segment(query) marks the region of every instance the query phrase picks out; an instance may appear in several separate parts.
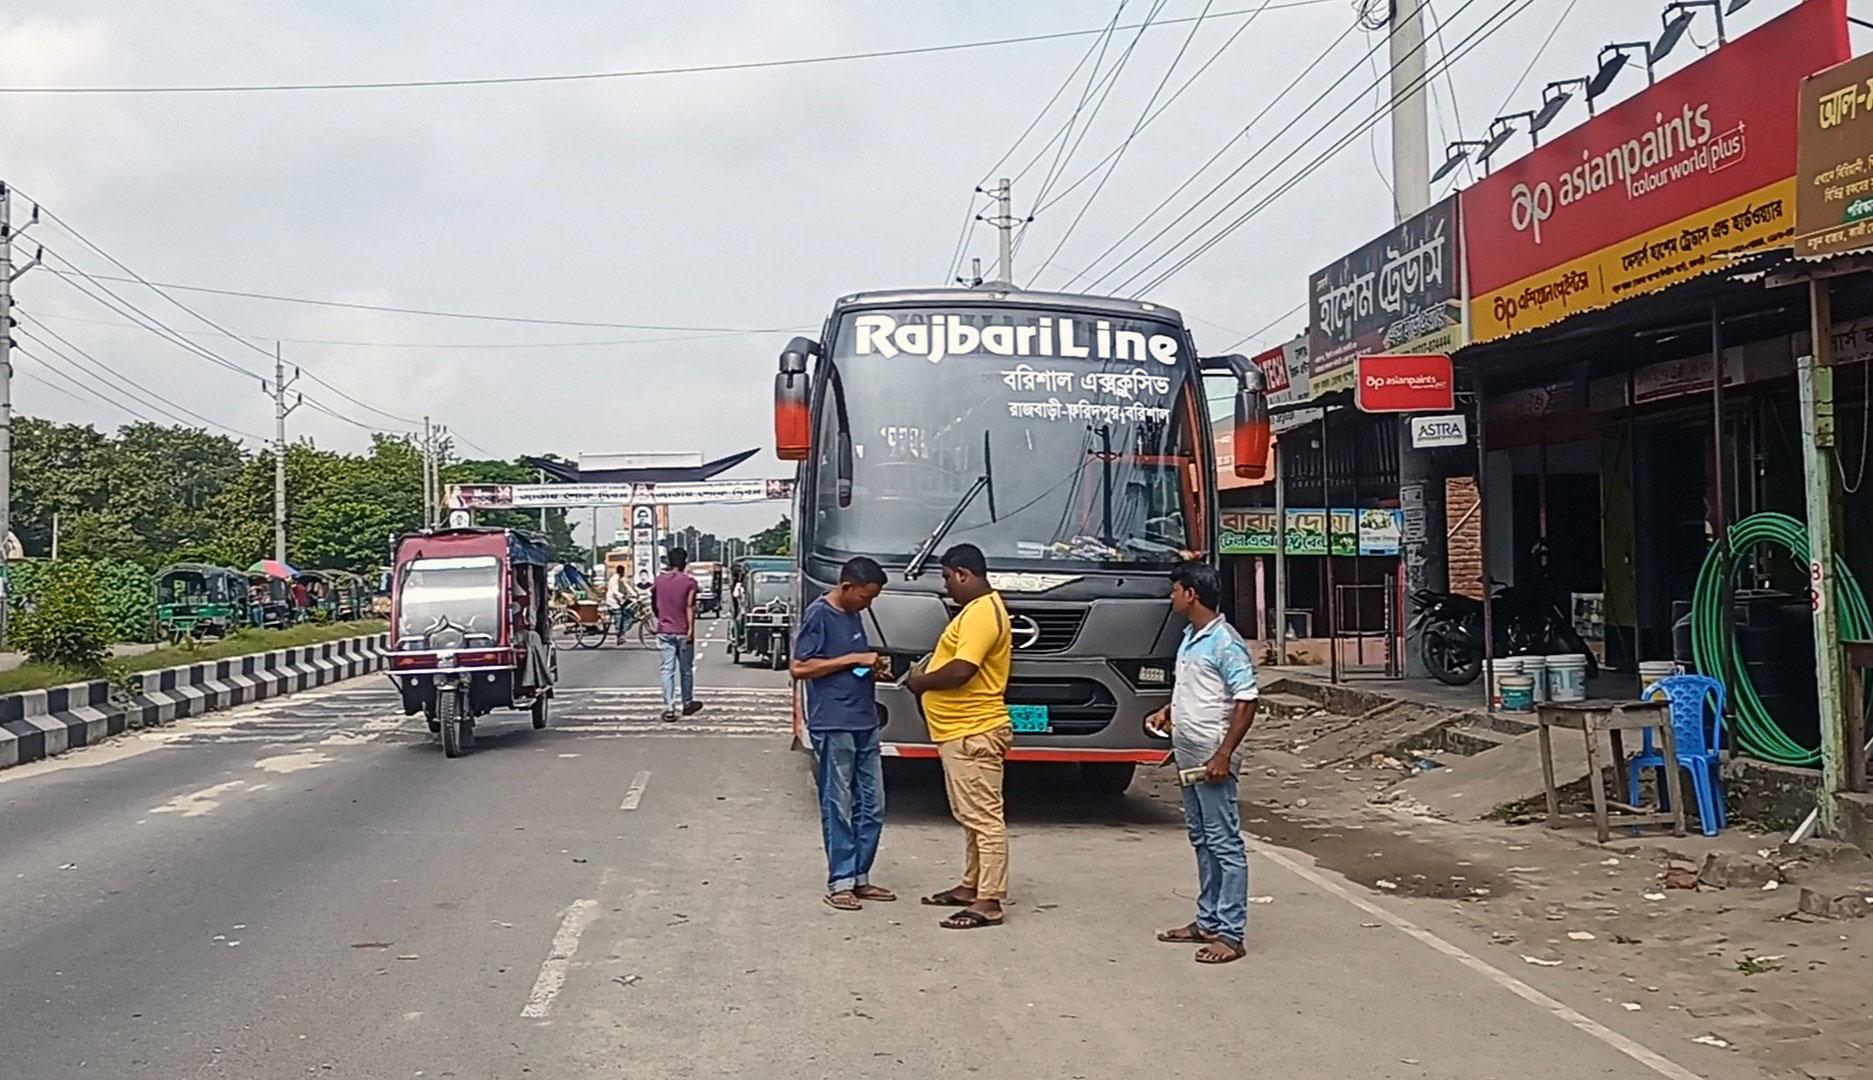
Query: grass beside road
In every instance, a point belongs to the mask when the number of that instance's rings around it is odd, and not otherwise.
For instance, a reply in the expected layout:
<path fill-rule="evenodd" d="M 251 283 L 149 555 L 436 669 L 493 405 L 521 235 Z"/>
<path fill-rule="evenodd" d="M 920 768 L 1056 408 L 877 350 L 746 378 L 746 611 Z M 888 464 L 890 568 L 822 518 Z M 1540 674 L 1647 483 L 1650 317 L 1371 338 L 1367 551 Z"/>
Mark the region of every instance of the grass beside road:
<path fill-rule="evenodd" d="M 66 666 L 33 662 L 0 674 L 0 694 L 62 685 L 103 677 L 122 683 L 123 677 L 133 673 L 314 644 L 383 632 L 388 624 L 380 619 L 351 622 L 301 625 L 281 630 L 265 629 L 241 629 L 222 639 L 162 647 L 140 654 L 107 661 L 102 672 L 89 672 Z"/>

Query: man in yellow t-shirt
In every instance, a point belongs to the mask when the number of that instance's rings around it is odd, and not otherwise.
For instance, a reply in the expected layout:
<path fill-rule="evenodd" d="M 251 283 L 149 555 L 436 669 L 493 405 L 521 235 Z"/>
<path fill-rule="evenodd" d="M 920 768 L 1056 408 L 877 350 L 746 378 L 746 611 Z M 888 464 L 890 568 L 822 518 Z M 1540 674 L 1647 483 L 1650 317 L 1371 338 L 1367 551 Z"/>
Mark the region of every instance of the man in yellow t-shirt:
<path fill-rule="evenodd" d="M 906 686 L 919 697 L 932 742 L 937 743 L 952 814 L 966 832 L 966 868 L 960 885 L 923 899 L 926 905 L 962 908 L 939 924 L 948 929 L 972 929 L 1001 925 L 1007 888 L 1007 844 L 1003 805 L 1003 766 L 1014 736 L 1004 697 L 1011 664 L 1012 639 L 1007 610 L 988 582 L 985 558 L 977 546 L 960 543 L 943 554 L 941 561 L 947 593 L 962 606 L 943 633 L 927 664 L 909 675 Z"/>

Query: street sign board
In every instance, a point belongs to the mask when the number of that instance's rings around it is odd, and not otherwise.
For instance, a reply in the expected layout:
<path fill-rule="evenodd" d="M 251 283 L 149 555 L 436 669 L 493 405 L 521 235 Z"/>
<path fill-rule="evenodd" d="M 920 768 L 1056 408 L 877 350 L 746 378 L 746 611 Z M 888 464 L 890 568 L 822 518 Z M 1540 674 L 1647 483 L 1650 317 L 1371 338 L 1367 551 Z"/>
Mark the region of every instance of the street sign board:
<path fill-rule="evenodd" d="M 1438 354 L 1368 354 L 1359 357 L 1357 363 L 1356 404 L 1361 411 L 1377 413 L 1451 412 L 1454 408 L 1454 378 L 1450 356 Z"/>
<path fill-rule="evenodd" d="M 1415 449 L 1462 446 L 1468 443 L 1467 426 L 1467 417 L 1459 412 L 1445 415 L 1419 416 L 1410 418 L 1411 446 Z"/>

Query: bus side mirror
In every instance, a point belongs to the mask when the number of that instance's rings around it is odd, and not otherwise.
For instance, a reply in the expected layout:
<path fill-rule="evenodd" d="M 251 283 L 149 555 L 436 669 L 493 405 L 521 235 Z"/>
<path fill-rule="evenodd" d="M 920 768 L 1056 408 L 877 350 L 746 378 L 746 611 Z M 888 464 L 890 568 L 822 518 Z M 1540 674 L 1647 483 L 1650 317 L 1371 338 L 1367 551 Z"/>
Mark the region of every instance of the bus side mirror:
<path fill-rule="evenodd" d="M 776 452 L 779 460 L 802 461 L 809 456 L 811 433 L 808 358 L 820 351 L 817 343 L 802 337 L 795 337 L 781 354 L 774 392 L 774 420 Z"/>
<path fill-rule="evenodd" d="M 1237 383 L 1231 445 L 1235 475 L 1241 479 L 1262 480 L 1268 476 L 1272 438 L 1268 412 L 1265 377 L 1258 365 L 1239 354 L 1200 358 L 1199 365 L 1202 370 L 1233 373 Z"/>

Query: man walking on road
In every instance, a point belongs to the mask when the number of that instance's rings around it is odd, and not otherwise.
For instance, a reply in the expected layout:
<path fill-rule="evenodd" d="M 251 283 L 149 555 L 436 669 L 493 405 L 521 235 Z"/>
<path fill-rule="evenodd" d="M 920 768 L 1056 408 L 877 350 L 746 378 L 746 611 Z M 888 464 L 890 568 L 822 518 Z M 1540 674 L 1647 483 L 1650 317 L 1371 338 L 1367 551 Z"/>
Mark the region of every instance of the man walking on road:
<path fill-rule="evenodd" d="M 688 563 L 687 551 L 674 546 L 668 553 L 669 567 L 654 580 L 651 589 L 651 603 L 656 618 L 660 650 L 660 673 L 665 709 L 661 717 L 668 722 L 677 719 L 680 701 L 681 716 L 690 716 L 701 710 L 702 705 L 694 695 L 695 614 L 698 582 L 684 570 Z"/>
<path fill-rule="evenodd" d="M 1004 762 L 1014 737 L 1004 697 L 1011 663 L 1012 638 L 1007 610 L 988 582 L 984 554 L 973 544 L 960 544 L 949 549 L 941 558 L 946 590 L 962 608 L 944 630 L 925 668 L 910 672 L 906 687 L 919 697 L 932 741 L 937 744 L 952 814 L 966 831 L 966 866 L 960 885 L 923 899 L 926 905 L 962 908 L 939 924 L 945 928 L 963 930 L 999 926 L 1004 918 L 1002 904 L 1007 892 L 1007 845 L 1003 806 Z"/>
<path fill-rule="evenodd" d="M 869 557 L 856 557 L 842 565 L 838 585 L 804 609 L 794 641 L 790 673 L 805 683 L 807 728 L 815 758 L 823 837 L 829 866 L 827 904 L 840 911 L 860 911 L 863 901 L 894 902 L 896 894 L 869 881 L 869 874 L 879 846 L 884 818 L 884 804 L 880 733 L 874 693 L 874 678 L 890 678 L 890 657 L 870 649 L 860 615 L 878 595 L 887 579 L 880 565 Z"/>
<path fill-rule="evenodd" d="M 1238 797 L 1239 748 L 1253 721 L 1258 697 L 1257 679 L 1245 643 L 1220 612 L 1222 584 L 1216 568 L 1192 560 L 1178 565 L 1171 578 L 1172 609 L 1188 621 L 1178 650 L 1172 703 L 1146 719 L 1147 727 L 1160 734 L 1169 731 L 1181 784 L 1187 827 L 1198 865 L 1197 917 L 1193 923 L 1157 934 L 1159 941 L 1201 945 L 1194 957 L 1199 963 L 1220 964 L 1240 959 L 1245 953 L 1248 883 L 1247 851 L 1241 832 Z M 1185 771 L 1202 769 L 1202 776 L 1185 779 Z"/>

